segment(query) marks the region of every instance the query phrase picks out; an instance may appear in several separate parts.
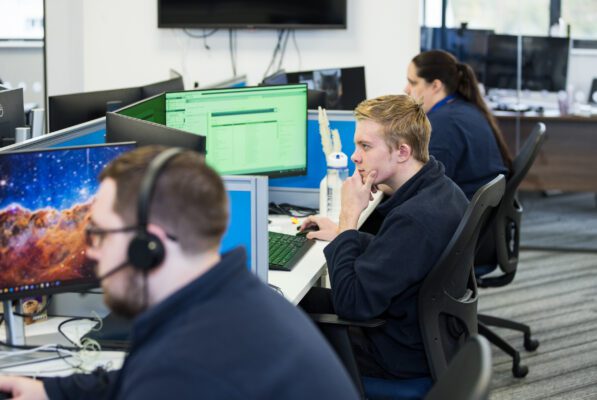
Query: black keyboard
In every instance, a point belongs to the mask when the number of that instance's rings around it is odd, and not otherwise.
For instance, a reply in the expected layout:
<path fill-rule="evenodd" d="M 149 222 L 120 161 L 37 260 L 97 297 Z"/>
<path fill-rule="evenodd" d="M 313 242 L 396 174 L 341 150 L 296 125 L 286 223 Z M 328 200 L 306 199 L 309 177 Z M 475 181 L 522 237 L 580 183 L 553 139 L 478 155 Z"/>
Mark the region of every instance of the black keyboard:
<path fill-rule="evenodd" d="M 290 271 L 300 259 L 314 243 L 316 241 L 308 239 L 304 236 L 298 236 L 274 232 L 269 232 L 269 269 L 276 270 Z"/>

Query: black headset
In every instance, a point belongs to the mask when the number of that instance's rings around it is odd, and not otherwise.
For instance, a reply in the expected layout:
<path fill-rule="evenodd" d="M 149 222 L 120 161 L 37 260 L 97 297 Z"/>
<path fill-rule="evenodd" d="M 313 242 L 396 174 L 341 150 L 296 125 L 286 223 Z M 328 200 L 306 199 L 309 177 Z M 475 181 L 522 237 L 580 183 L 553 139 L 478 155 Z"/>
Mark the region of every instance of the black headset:
<path fill-rule="evenodd" d="M 128 263 L 136 269 L 144 272 L 148 272 L 159 265 L 164 260 L 165 254 L 165 250 L 164 245 L 160 238 L 147 230 L 150 207 L 158 177 L 165 167 L 168 162 L 185 150 L 179 148 L 171 148 L 157 155 L 150 163 L 141 183 L 138 201 L 137 218 L 137 233 L 128 246 Z"/>

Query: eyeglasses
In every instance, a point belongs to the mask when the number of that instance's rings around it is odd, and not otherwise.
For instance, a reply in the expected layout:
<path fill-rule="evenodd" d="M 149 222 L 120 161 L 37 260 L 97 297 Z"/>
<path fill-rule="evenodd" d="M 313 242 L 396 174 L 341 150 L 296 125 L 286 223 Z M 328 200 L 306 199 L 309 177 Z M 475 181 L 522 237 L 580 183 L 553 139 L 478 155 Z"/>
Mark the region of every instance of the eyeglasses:
<path fill-rule="evenodd" d="M 97 227 L 93 225 L 88 225 L 85 229 L 85 235 L 86 245 L 90 248 L 97 249 L 101 244 L 106 236 L 113 233 L 119 233 L 135 231 L 139 230 L 141 228 L 138 226 L 131 226 L 119 228 L 107 229 L 102 229 Z M 178 240 L 176 236 L 166 233 L 166 237 L 174 242 Z"/>
<path fill-rule="evenodd" d="M 90 225 L 85 228 L 85 235 L 86 245 L 90 248 L 98 248 L 101 244 L 107 235 L 115 233 L 119 233 L 135 231 L 140 228 L 137 226 L 131 226 L 119 228 L 107 229 L 103 229 Z"/>

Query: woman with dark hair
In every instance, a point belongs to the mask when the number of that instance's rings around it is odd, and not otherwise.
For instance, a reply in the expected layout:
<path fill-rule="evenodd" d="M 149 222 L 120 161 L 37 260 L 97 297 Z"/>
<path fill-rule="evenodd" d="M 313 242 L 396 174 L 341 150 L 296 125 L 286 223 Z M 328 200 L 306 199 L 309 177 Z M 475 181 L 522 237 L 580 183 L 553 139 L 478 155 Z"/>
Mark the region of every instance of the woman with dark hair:
<path fill-rule="evenodd" d="M 458 61 L 454 56 L 442 50 L 431 50 L 420 54 L 413 58 L 408 67 L 406 93 L 423 102 L 423 107 L 432 125 L 429 153 L 444 164 L 446 175 L 452 179 L 470 199 L 477 189 L 501 173 L 507 176 L 511 167 L 512 160 L 497 123 L 487 107 L 479 90 L 477 80 L 471 67 Z"/>

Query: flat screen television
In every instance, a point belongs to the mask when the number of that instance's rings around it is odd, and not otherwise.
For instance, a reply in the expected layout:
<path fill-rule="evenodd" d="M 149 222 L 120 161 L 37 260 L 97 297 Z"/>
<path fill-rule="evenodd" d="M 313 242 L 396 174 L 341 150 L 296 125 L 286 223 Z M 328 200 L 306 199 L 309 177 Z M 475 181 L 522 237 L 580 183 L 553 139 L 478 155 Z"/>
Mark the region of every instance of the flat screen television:
<path fill-rule="evenodd" d="M 248 28 L 291 29 L 346 29 L 346 0 L 289 0 L 285 1 L 273 0 L 245 1 L 231 0 L 158 0 L 158 28 Z"/>

